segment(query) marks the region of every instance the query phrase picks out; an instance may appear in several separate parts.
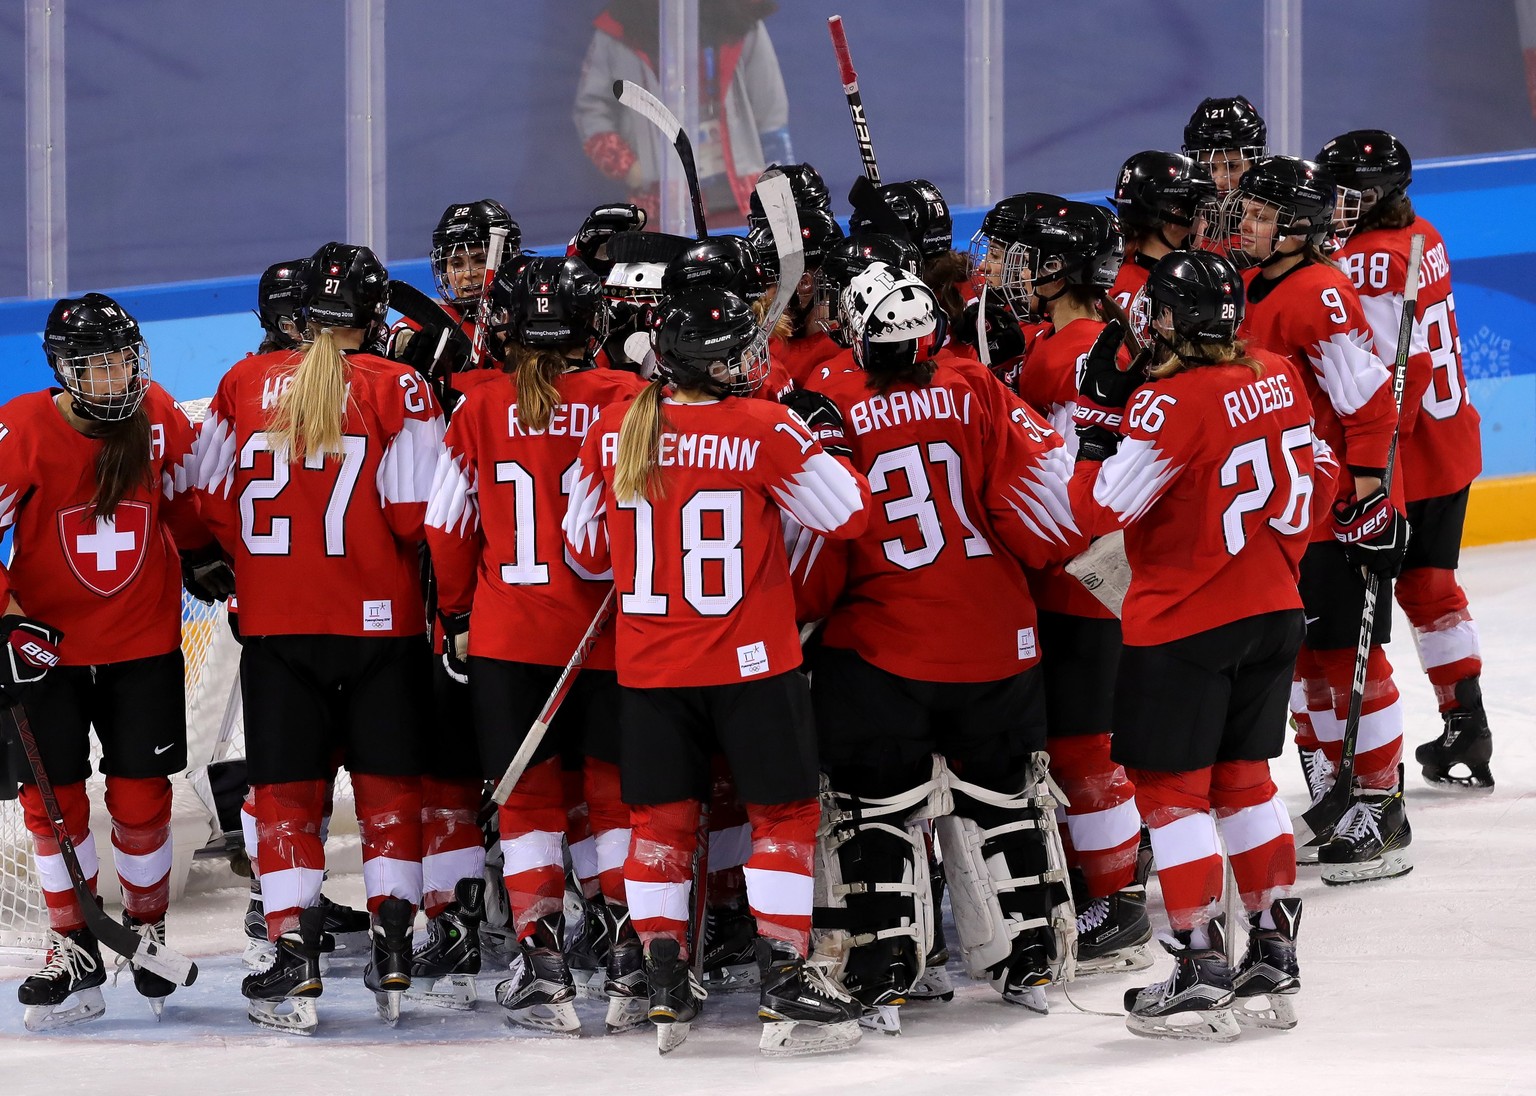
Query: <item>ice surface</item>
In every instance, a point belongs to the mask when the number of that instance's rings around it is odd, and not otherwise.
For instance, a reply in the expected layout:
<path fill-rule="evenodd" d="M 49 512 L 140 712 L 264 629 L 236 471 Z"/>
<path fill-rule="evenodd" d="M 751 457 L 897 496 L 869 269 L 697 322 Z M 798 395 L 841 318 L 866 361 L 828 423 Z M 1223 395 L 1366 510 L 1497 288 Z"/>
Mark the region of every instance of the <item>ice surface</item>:
<path fill-rule="evenodd" d="M 1536 1093 L 1536 962 L 1528 933 L 1536 878 L 1536 542 L 1466 551 L 1462 571 L 1485 647 L 1484 691 L 1494 732 L 1496 792 L 1486 797 L 1429 789 L 1411 762 L 1412 748 L 1437 733 L 1439 720 L 1400 613 L 1391 652 L 1406 705 L 1414 871 L 1401 880 L 1325 889 L 1313 869 L 1303 869 L 1301 1025 L 1293 1032 L 1250 1032 L 1230 1046 L 1186 1045 L 1137 1039 L 1115 1018 L 1078 1013 L 1058 989 L 1051 992 L 1053 1015 L 1034 1018 L 956 972 L 956 1001 L 907 1008 L 902 1037 L 868 1036 L 848 1055 L 769 1061 L 756 1054 L 755 994 L 714 996 L 683 1048 L 660 1060 L 650 1030 L 569 1039 L 506 1028 L 490 993 L 499 974 L 483 976 L 477 1012 L 457 1013 L 412 1003 L 393 1031 L 378 1022 L 357 961 L 337 960 L 319 1004 L 321 1031 L 313 1040 L 266 1033 L 248 1024 L 238 989 L 242 888 L 192 895 L 171 910 L 169 939 L 203 965 L 197 985 L 176 991 L 157 1025 L 126 976 L 105 988 L 107 1016 L 77 1030 L 40 1036 L 23 1032 L 13 971 L 0 980 L 0 1096 L 79 1092 L 176 1094 L 391 1093 L 696 1093 L 718 1096 L 769 1091 L 790 1096 L 876 1091 L 917 1094 L 1195 1093 L 1306 1096 L 1334 1093 Z M 1071 993 L 1085 1007 L 1118 1013 L 1123 989 L 1165 976 L 1169 961 L 1162 954 L 1152 971 L 1079 981 Z M 1289 750 L 1274 769 L 1293 812 L 1306 803 L 1295 755 Z M 340 900 L 360 901 L 360 877 L 334 876 L 326 891 Z M 601 1033 L 601 1008 L 582 1003 L 583 1029 Z M 340 860 L 357 870 L 355 849 Z"/>

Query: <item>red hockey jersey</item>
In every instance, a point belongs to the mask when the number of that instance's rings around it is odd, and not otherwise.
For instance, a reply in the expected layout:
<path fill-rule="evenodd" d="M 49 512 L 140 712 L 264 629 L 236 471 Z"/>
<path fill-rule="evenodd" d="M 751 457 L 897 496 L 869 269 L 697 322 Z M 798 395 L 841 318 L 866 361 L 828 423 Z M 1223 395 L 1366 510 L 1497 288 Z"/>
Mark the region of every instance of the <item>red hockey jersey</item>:
<path fill-rule="evenodd" d="M 1072 416 L 1077 402 L 1079 381 L 1092 346 L 1106 326 L 1102 321 L 1080 317 L 1069 322 L 1059 331 L 1047 326 L 1031 343 L 1019 375 L 1018 388 L 1020 397 L 1062 436 L 1068 453 L 1075 458 L 1078 441 Z M 1113 619 L 1113 614 L 1059 563 L 1029 573 L 1030 588 L 1039 607 L 1052 612 L 1097 619 Z M 1122 348 L 1118 356 L 1123 365 L 1129 363 L 1129 353 Z"/>
<path fill-rule="evenodd" d="M 1146 290 L 1150 272 L 1158 261 L 1138 252 L 1123 261 L 1109 295 L 1126 314 L 1131 324 L 1132 333 L 1139 345 L 1147 345 L 1151 340 L 1149 303 Z"/>
<path fill-rule="evenodd" d="M 81 434 L 66 421 L 56 403 L 57 389 L 21 395 L 0 407 L 0 532 L 13 531 L 13 550 L 9 567 L 0 567 L 0 579 L 27 614 L 62 630 L 61 658 L 64 665 L 99 665 L 161 655 L 178 648 L 181 638 L 181 575 L 177 549 L 202 547 L 212 540 L 190 493 L 189 459 L 194 437 L 193 424 L 165 390 L 152 382 L 143 406 L 151 424 L 150 486 L 138 485 L 119 502 L 111 519 L 95 515 L 90 504 L 96 485 L 96 462 L 103 443 Z"/>
<path fill-rule="evenodd" d="M 1261 378 L 1242 365 L 1199 366 L 1139 388 L 1128 406 L 1125 438 L 1114 456 L 1103 462 L 1078 462 L 1071 485 L 1073 512 L 1093 536 L 1123 527 L 1132 577 L 1121 615 L 1124 643 L 1140 646 L 1169 642 L 1243 618 L 1302 606 L 1296 580 L 1315 515 L 1323 515 L 1335 466 L 1329 449 L 1314 436 L 1306 387 L 1290 363 L 1275 354 L 1254 351 L 1265 371 Z"/>
<path fill-rule="evenodd" d="M 366 353 L 348 353 L 348 397 L 342 454 L 291 462 L 274 455 L 264 428 L 301 355 L 286 351 L 242 359 L 222 379 L 194 447 L 193 468 L 205 515 L 234 560 L 241 629 L 244 634 L 419 635 L 425 631 L 417 549 L 442 443 L 444 423 L 427 381 L 409 367 Z"/>
<path fill-rule="evenodd" d="M 803 336 L 789 339 L 773 339 L 770 345 L 773 357 L 783 365 L 797 387 L 806 387 L 818 366 L 841 352 L 842 348 L 826 332 L 816 331 Z"/>
<path fill-rule="evenodd" d="M 1239 334 L 1252 348 L 1268 350 L 1289 359 L 1304 383 L 1311 404 L 1315 430 L 1336 456 L 1342 469 L 1335 489 L 1338 498 L 1351 498 L 1355 487 L 1347 468 L 1383 469 L 1396 421 L 1389 370 L 1376 353 L 1371 327 L 1349 278 L 1339 270 L 1325 264 L 1305 263 L 1273 281 L 1258 277 L 1256 270 L 1244 272 L 1249 301 Z M 1324 542 L 1334 535 L 1326 522 L 1318 522 L 1311 539 Z M 1402 506 L 1401 480 L 1394 481 L 1392 496 Z"/>
<path fill-rule="evenodd" d="M 802 661 L 790 577 L 790 546 L 803 546 L 806 532 L 837 538 L 857 537 L 868 520 L 869 484 L 819 447 L 801 420 L 777 403 L 752 398 L 692 403 L 665 402 L 660 457 L 666 493 L 658 499 L 618 501 L 612 497 L 619 428 L 628 406 L 610 406 L 587 435 L 574 473 L 563 530 L 578 565 L 595 574 L 612 566 L 618 591 L 617 667 L 620 683 L 634 687 L 714 686 L 792 670 Z"/>
<path fill-rule="evenodd" d="M 1044 421 L 1013 400 L 999 381 L 977 362 L 941 350 L 933 379 L 924 387 L 899 382 L 883 395 L 871 390 L 862 371 L 842 371 L 824 378 L 818 386 L 843 412 L 855 466 L 867 475 L 874 500 L 868 530 L 848 547 L 846 589 L 826 622 L 825 644 L 850 649 L 886 671 L 917 680 L 960 682 L 994 681 L 1025 670 L 1039 661 L 1035 609 L 1020 564 L 1039 567 L 1077 553 L 1086 543 L 1072 520 L 1066 491 L 1072 465 L 1060 437 Z"/>
<path fill-rule="evenodd" d="M 1410 346 L 1400 424 L 1398 471 L 1408 501 L 1451 495 L 1466 486 L 1481 472 L 1480 417 L 1471 403 L 1462 364 L 1460 342 L 1445 244 L 1437 229 L 1423 218 L 1402 229 L 1377 229 L 1356 234 L 1334 258 L 1357 288 L 1381 358 L 1390 367 L 1395 360 L 1402 313 L 1411 236 L 1425 234 L 1424 258 L 1421 265 L 1418 305 Z"/>
<path fill-rule="evenodd" d="M 427 516 L 427 536 L 437 579 L 439 611 L 450 614 L 471 611 L 470 654 L 478 656 L 550 666 L 565 666 L 611 585 L 612 572 L 593 573 L 576 564 L 560 533 L 580 446 L 604 406 L 631 399 L 646 383 L 632 373 L 593 368 L 563 374 L 554 380 L 561 400 L 545 430 L 530 430 L 517 417 L 518 390 L 514 376 L 503 374 L 494 382 L 478 385 L 460 404 L 447 431 Z M 612 629 L 603 632 L 586 665 L 599 669 L 613 669 Z"/>

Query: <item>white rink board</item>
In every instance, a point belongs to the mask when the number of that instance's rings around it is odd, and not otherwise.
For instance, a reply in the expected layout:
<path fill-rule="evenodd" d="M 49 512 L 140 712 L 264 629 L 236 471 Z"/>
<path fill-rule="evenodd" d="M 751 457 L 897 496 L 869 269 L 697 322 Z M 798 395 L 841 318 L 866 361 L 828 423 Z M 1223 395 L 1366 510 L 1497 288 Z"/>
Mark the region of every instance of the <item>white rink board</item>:
<path fill-rule="evenodd" d="M 127 980 L 106 987 L 107 1016 L 73 1031 L 36 1037 L 23 1032 L 13 976 L 0 979 L 0 1094 L 236 1094 L 429 1092 L 625 1093 L 724 1096 L 763 1092 L 797 1096 L 875 1091 L 914 1094 L 1201 1093 L 1306 1096 L 1343 1092 L 1463 1094 L 1536 1091 L 1536 956 L 1531 933 L 1536 852 L 1536 542 L 1465 551 L 1462 574 L 1485 645 L 1484 689 L 1496 742 L 1494 795 L 1475 797 L 1428 789 L 1411 763 L 1412 747 L 1436 733 L 1439 721 L 1400 613 L 1392 653 L 1407 707 L 1415 870 L 1403 880 L 1325 889 L 1311 868 L 1303 874 L 1301 1025 L 1295 1032 L 1248 1032 L 1228 1047 L 1136 1039 L 1118 1019 L 1081 1014 L 1053 990 L 1051 1017 L 1033 1018 L 964 980 L 953 1004 L 908 1007 L 901 1038 L 870 1036 L 845 1056 L 769 1061 L 757 1055 L 753 994 L 713 997 L 684 1048 L 661 1060 L 648 1029 L 618 1037 L 560 1038 L 506 1029 L 489 997 L 496 976 L 483 976 L 480 1011 L 467 1015 L 411 1004 L 393 1032 L 376 1021 L 356 962 L 337 961 L 320 1004 L 322 1031 L 312 1040 L 259 1032 L 244 1019 L 238 952 L 244 890 L 230 889 L 185 898 L 170 913 L 170 940 L 204 964 L 199 982 L 173 995 L 158 1026 Z M 1144 973 L 1079 981 L 1072 993 L 1086 1007 L 1117 1011 L 1124 989 L 1150 980 Z M 1276 773 L 1293 811 L 1305 802 L 1297 764 L 1289 751 Z M 341 900 L 361 900 L 356 874 L 333 878 L 326 891 Z M 581 1005 L 584 1026 L 601 1031 L 599 1006 Z M 355 846 L 339 859 L 356 870 Z M 1166 975 L 1166 958 L 1149 973 Z"/>

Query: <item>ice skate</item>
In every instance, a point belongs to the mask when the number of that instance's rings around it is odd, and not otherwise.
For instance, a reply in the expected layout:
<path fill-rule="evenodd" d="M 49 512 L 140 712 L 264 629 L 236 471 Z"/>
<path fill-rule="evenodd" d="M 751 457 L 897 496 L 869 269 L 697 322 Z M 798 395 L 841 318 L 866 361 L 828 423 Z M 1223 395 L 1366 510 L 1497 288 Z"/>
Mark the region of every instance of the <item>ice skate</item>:
<path fill-rule="evenodd" d="M 758 938 L 756 945 L 761 973 L 759 1017 L 763 1024 L 759 1050 L 767 1056 L 796 1056 L 829 1053 L 849 1049 L 859 1041 L 861 1005 L 838 985 L 824 966 L 807 960 L 780 941 Z"/>
<path fill-rule="evenodd" d="M 1132 885 L 1106 897 L 1092 900 L 1076 918 L 1078 945 L 1076 968 L 1077 975 L 1130 972 L 1147 968 L 1153 962 L 1146 946 L 1153 936 L 1146 912 L 1146 894 L 1144 886 Z"/>
<path fill-rule="evenodd" d="M 1319 859 L 1324 883 L 1331 885 L 1341 885 L 1402 876 L 1412 870 L 1412 863 L 1406 849 L 1413 839 L 1402 791 L 1402 775 L 1400 766 L 1398 787 L 1391 790 L 1360 789 L 1335 828 L 1334 837 L 1320 850 Z"/>
<path fill-rule="evenodd" d="M 564 951 L 573 982 L 581 996 L 603 999 L 610 942 L 603 913 L 603 901 L 602 897 L 588 898 L 583 895 L 580 899 L 582 916 Z M 571 886 L 580 894 L 579 884 L 571 876 Z"/>
<path fill-rule="evenodd" d="M 428 921 L 425 941 L 412 952 L 411 969 L 412 987 L 407 994 L 411 999 L 458 1010 L 472 1009 L 476 1000 L 475 975 L 480 972 L 482 961 L 479 942 L 479 926 L 483 919 L 484 880 L 477 877 L 462 879 L 455 886 L 455 899 L 436 916 Z"/>
<path fill-rule="evenodd" d="M 560 949 L 563 932 L 564 914 L 556 914 L 537 921 L 533 934 L 524 941 L 512 965 L 512 976 L 498 984 L 495 991 L 497 1001 L 507 1012 L 508 1022 L 539 1030 L 568 1034 L 579 1032 L 579 1020 L 574 1005 L 577 993 L 565 956 Z"/>
<path fill-rule="evenodd" d="M 707 912 L 706 930 L 704 934 L 703 985 L 711 993 L 754 987 L 759 984 L 761 975 L 756 947 L 756 920 L 743 900 L 730 906 L 710 908 Z"/>
<path fill-rule="evenodd" d="M 604 991 L 607 997 L 606 1027 L 611 1034 L 632 1029 L 646 1023 L 649 1006 L 649 991 L 645 976 L 643 947 L 631 924 L 628 910 L 621 906 L 611 905 L 606 908 L 611 944 L 609 952 Z"/>
<path fill-rule="evenodd" d="M 942 920 L 942 901 L 945 883 L 942 867 L 930 861 L 932 871 L 930 884 L 933 930 L 933 941 L 926 956 L 923 974 L 914 981 L 907 994 L 908 1000 L 950 1002 L 954 996 L 954 985 L 946 967 L 950 957 Z"/>
<path fill-rule="evenodd" d="M 264 970 L 270 967 L 276 956 L 276 945 L 269 940 L 259 885 L 253 885 L 243 922 L 245 945 L 242 962 L 246 968 L 255 971 Z"/>
<path fill-rule="evenodd" d="M 133 965 L 127 957 L 119 957 L 118 970 L 131 966 L 134 985 L 139 994 L 144 997 L 157 1021 L 161 1018 L 165 999 L 175 990 L 176 984 L 161 976 L 141 967 Z M 125 913 L 123 917 L 124 925 L 136 932 L 144 939 L 154 944 L 163 946 L 165 942 L 165 914 L 153 921 L 141 921 Z"/>
<path fill-rule="evenodd" d="M 1458 706 L 1443 713 L 1444 729 L 1438 738 L 1417 747 L 1415 754 L 1425 780 L 1433 786 L 1474 791 L 1492 791 L 1495 781 L 1489 768 L 1492 752 L 1492 739 L 1477 678 L 1469 678 L 1457 683 L 1455 690 Z M 1453 771 L 1459 766 L 1466 771 L 1464 775 Z"/>
<path fill-rule="evenodd" d="M 1054 953 L 1054 939 L 1049 929 L 1041 928 L 1025 931 L 1015 938 L 1010 956 L 989 969 L 991 984 L 1007 1002 L 1019 1005 L 1037 1015 L 1048 1015 L 1049 1007 L 1045 994 L 1045 987 L 1053 983 L 1052 964 Z"/>
<path fill-rule="evenodd" d="M 100 988 L 107 978 L 98 943 L 89 928 L 83 927 L 64 933 L 49 931 L 49 944 L 43 968 L 23 981 L 18 989 L 18 1000 L 25 1008 L 23 1023 L 27 1031 L 42 1032 L 89 1021 L 104 1015 L 105 1007 Z"/>
<path fill-rule="evenodd" d="M 1234 1014 L 1241 1025 L 1289 1030 L 1297 1025 L 1294 1003 L 1300 989 L 1299 967 L 1296 955 L 1296 941 L 1302 910 L 1302 900 L 1298 898 L 1277 899 L 1269 908 L 1276 928 L 1267 930 L 1260 926 L 1261 914 L 1252 914 L 1246 954 L 1234 978 Z"/>
<path fill-rule="evenodd" d="M 1301 765 L 1307 784 L 1311 801 L 1309 808 L 1317 805 L 1332 788 L 1336 778 L 1336 769 L 1321 748 L 1313 750 L 1299 750 Z M 1333 830 L 1329 829 L 1317 834 L 1307 843 L 1296 845 L 1297 865 L 1314 865 L 1318 863 L 1320 849 L 1333 837 Z"/>
<path fill-rule="evenodd" d="M 899 1035 L 901 1031 L 901 1006 L 907 1003 L 909 993 L 915 980 L 915 960 L 910 951 L 911 945 L 895 939 L 886 939 L 855 947 L 849 952 L 842 976 L 843 988 L 863 1007 L 859 1022 L 866 1029 L 888 1035 Z"/>
<path fill-rule="evenodd" d="M 391 1028 L 399 1021 L 402 995 L 411 987 L 411 929 L 414 913 L 411 903 L 397 896 L 382 899 L 371 934 L 371 954 L 364 972 L 364 984 L 375 994 L 378 1016 Z M 325 907 L 317 906 L 323 913 Z"/>
<path fill-rule="evenodd" d="M 371 923 L 371 918 L 366 910 L 360 910 L 334 902 L 321 893 L 317 905 L 325 914 L 321 947 L 322 956 L 338 952 L 363 955 L 367 953 Z"/>
<path fill-rule="evenodd" d="M 1190 931 L 1175 932 L 1173 937 L 1160 937 L 1161 944 L 1174 956 L 1175 968 L 1165 982 L 1126 991 L 1124 1001 L 1127 1011 L 1126 1026 L 1132 1033 L 1147 1037 L 1229 1042 L 1241 1033 L 1233 1009 L 1233 975 L 1225 954 L 1226 939 L 1225 926 L 1219 918 L 1209 923 L 1210 943 L 1205 949 L 1192 946 Z"/>
<path fill-rule="evenodd" d="M 673 1051 L 686 1040 L 691 1024 L 700 1012 L 708 992 L 694 979 L 688 963 L 681 957 L 678 941 L 660 936 L 650 943 L 645 959 L 645 973 L 649 988 L 648 1018 L 656 1028 L 658 1051 L 663 1054 Z"/>
<path fill-rule="evenodd" d="M 323 989 L 319 960 L 319 950 L 323 912 L 317 906 L 302 911 L 298 931 L 283 934 L 274 946 L 274 959 L 268 970 L 245 976 L 240 989 L 249 1001 L 248 1018 L 255 1024 L 291 1034 L 312 1035 L 319 1024 L 314 1000 L 322 995 Z"/>

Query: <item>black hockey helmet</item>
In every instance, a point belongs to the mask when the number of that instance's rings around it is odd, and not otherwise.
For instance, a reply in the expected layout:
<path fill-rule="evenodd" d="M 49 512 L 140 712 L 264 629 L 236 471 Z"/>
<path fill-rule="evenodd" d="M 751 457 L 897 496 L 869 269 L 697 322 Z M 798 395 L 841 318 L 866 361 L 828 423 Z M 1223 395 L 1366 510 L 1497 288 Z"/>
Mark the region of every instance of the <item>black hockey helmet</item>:
<path fill-rule="evenodd" d="M 827 250 L 817 271 L 815 281 L 817 305 L 825 311 L 827 329 L 840 345 L 847 346 L 847 319 L 842 312 L 842 295 L 856 276 L 874 262 L 880 262 L 918 276 L 924 259 L 916 246 L 904 238 L 876 232 L 866 232 L 856 236 L 851 235 L 838 241 Z"/>
<path fill-rule="evenodd" d="M 77 298 L 58 299 L 47 317 L 43 335 L 44 354 L 59 383 L 71 394 L 74 409 L 81 417 L 107 422 L 124 420 L 135 414 L 144 401 L 150 381 L 149 355 L 136 320 L 106 294 L 91 292 Z M 112 376 L 126 366 L 126 375 Z"/>
<path fill-rule="evenodd" d="M 969 266 L 973 278 L 990 281 L 994 288 L 1001 288 L 1000 276 L 1009 248 L 1024 241 L 1026 224 L 1043 210 L 1063 208 L 1068 200 L 1057 195 L 1041 192 L 1026 192 L 1006 197 L 994 205 L 984 216 L 978 230 L 971 239 L 969 250 Z"/>
<path fill-rule="evenodd" d="M 1082 286 L 1108 289 L 1113 285 L 1124 256 L 1124 240 L 1116 214 L 1102 206 L 1060 198 L 1059 203 L 1035 202 L 1003 256 L 999 278 L 995 283 L 1019 316 L 1030 321 L 1041 317 L 1041 306 L 1065 293 L 1070 286 Z M 1060 282 L 1062 288 L 1047 298 L 1040 291 L 1041 286 Z"/>
<path fill-rule="evenodd" d="M 330 242 L 319 248 L 304 267 L 305 281 L 304 306 L 306 323 L 321 327 L 358 328 L 370 331 L 384 322 L 388 309 L 389 290 L 387 270 L 371 250 L 364 246 Z"/>
<path fill-rule="evenodd" d="M 478 277 L 462 290 L 457 286 L 451 269 L 456 256 L 469 267 L 478 266 L 483 273 L 485 251 L 488 247 L 492 228 L 506 228 L 508 233 L 503 255 L 513 254 L 521 248 L 522 239 L 520 228 L 500 203 L 491 198 L 452 205 L 445 210 L 432 234 L 431 266 L 440 296 L 469 318 L 478 304 L 482 289 Z M 482 253 L 477 257 L 473 254 L 477 249 Z"/>
<path fill-rule="evenodd" d="M 760 179 L 782 175 L 789 180 L 794 205 L 803 218 L 808 210 L 817 209 L 831 212 L 830 193 L 821 175 L 808 163 L 782 165 L 770 165 L 762 172 Z M 760 199 L 754 189 L 749 198 L 748 224 L 753 228 L 761 224 L 766 225 L 766 219 Z"/>
<path fill-rule="evenodd" d="M 843 230 L 830 211 L 818 209 L 798 209 L 805 268 L 813 272 L 819 268 L 829 249 L 845 238 Z M 771 229 L 765 221 L 754 223 L 747 237 L 757 249 L 760 259 L 773 278 L 777 277 L 777 255 L 776 246 Z"/>
<path fill-rule="evenodd" d="M 717 288 L 704 286 L 667 296 L 658 310 L 653 346 L 660 373 L 673 384 L 685 387 L 699 387 L 714 395 L 749 395 L 759 388 L 769 373 L 767 342 L 748 303 L 736 294 Z"/>
<path fill-rule="evenodd" d="M 1197 159 L 1202 158 L 1197 154 L 1228 150 L 1236 150 L 1246 159 L 1257 159 L 1265 154 L 1267 145 L 1267 126 L 1254 105 L 1243 95 L 1229 97 L 1207 97 L 1195 109 L 1184 129 L 1183 152 Z"/>
<path fill-rule="evenodd" d="M 749 302 L 760 299 L 767 291 L 770 282 L 760 263 L 758 250 L 745 237 L 737 235 L 718 235 L 693 242 L 668 264 L 662 278 L 662 289 L 665 294 L 673 294 L 704 286 L 727 290 Z"/>
<path fill-rule="evenodd" d="M 1242 280 L 1235 267 L 1220 255 L 1204 250 L 1176 250 L 1159 260 L 1149 274 L 1147 288 L 1152 331 L 1157 338 L 1165 324 L 1178 337 L 1193 343 L 1230 343 L 1235 337 L 1245 312 L 1245 294 Z"/>
<path fill-rule="evenodd" d="M 1383 130 L 1366 129 L 1347 132 L 1326 142 L 1315 161 L 1331 174 L 1340 186 L 1350 188 L 1361 193 L 1363 211 L 1404 193 L 1412 180 L 1412 162 L 1408 151 L 1394 135 Z"/>
<path fill-rule="evenodd" d="M 1134 154 L 1120 168 L 1113 200 L 1119 217 L 1125 229 L 1139 233 L 1153 231 L 1166 224 L 1192 228 L 1203 203 L 1214 202 L 1217 196 L 1216 188 L 1206 167 L 1184 154 L 1150 150 Z"/>
<path fill-rule="evenodd" d="M 581 258 L 593 272 L 604 278 L 615 263 L 603 249 L 617 233 L 642 231 L 647 223 L 647 214 L 642 207 L 629 203 L 612 203 L 597 207 L 589 213 L 577 233 L 568 244 L 567 254 Z"/>
<path fill-rule="evenodd" d="M 574 256 L 558 257 L 534 256 L 515 273 L 499 271 L 491 286 L 490 315 L 491 326 L 505 347 L 509 343 L 562 350 L 600 342 L 606 337 L 608 309 L 602 281 L 582 260 Z"/>
<path fill-rule="evenodd" d="M 1269 156 L 1258 161 L 1244 173 L 1236 189 L 1222 199 L 1218 214 L 1207 229 L 1216 250 L 1223 251 L 1236 266 L 1245 267 L 1270 262 L 1280 257 L 1276 247 L 1283 237 L 1300 237 L 1306 242 L 1320 247 L 1334 234 L 1337 190 L 1333 177 L 1316 162 L 1285 156 Z"/>
<path fill-rule="evenodd" d="M 266 269 L 259 279 L 257 316 L 270 342 L 283 349 L 297 348 L 304 340 L 303 310 L 305 290 L 304 267 L 308 259 L 298 259 L 274 264 Z"/>
<path fill-rule="evenodd" d="M 922 179 L 886 184 L 874 188 L 862 176 L 849 193 L 854 209 L 849 219 L 849 236 L 872 231 L 903 236 L 917 246 L 924 260 L 935 258 L 950 250 L 952 243 L 952 219 L 947 202 L 934 184 Z"/>

